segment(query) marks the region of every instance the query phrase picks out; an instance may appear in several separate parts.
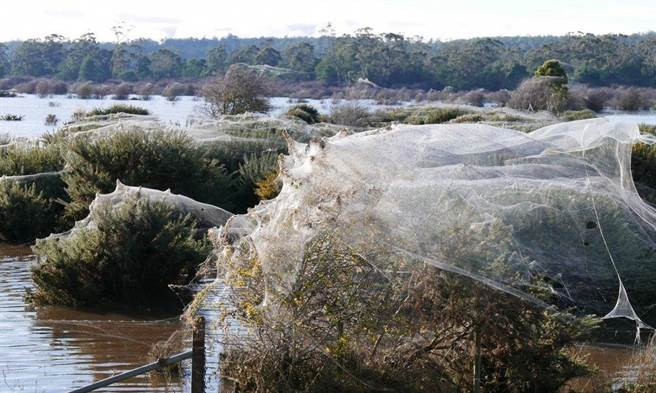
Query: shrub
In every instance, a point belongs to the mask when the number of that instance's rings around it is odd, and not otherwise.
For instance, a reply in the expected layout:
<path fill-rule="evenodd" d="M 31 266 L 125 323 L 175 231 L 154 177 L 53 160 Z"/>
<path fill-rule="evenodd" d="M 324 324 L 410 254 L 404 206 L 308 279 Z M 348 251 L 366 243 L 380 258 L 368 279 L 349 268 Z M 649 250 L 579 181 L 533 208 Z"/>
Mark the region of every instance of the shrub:
<path fill-rule="evenodd" d="M 101 116 L 105 115 L 122 113 L 126 114 L 143 115 L 149 115 L 149 111 L 147 109 L 135 106 L 129 105 L 116 104 L 106 108 L 96 108 L 88 112 L 86 116 Z"/>
<path fill-rule="evenodd" d="M 55 114 L 48 114 L 44 122 L 45 125 L 49 125 L 56 126 L 59 121 Z"/>
<path fill-rule="evenodd" d="M 309 124 L 313 124 L 321 122 L 321 118 L 319 113 L 317 109 L 310 105 L 306 104 L 301 104 L 293 107 L 288 110 L 287 113 L 288 116 L 298 118 Z"/>
<path fill-rule="evenodd" d="M 55 144 L 48 144 L 41 146 L 35 146 L 27 144 L 13 144 L 0 151 L 0 176 L 10 176 L 34 174 L 46 172 L 58 171 L 64 168 L 64 161 L 61 151 L 61 147 Z"/>
<path fill-rule="evenodd" d="M 16 242 L 23 242 L 32 241 L 36 238 L 50 234 L 54 227 L 57 219 L 54 209 L 53 201 L 48 199 L 37 187 L 35 183 L 23 185 L 15 181 L 3 180 L 0 183 L 0 237 L 3 241 Z"/>
<path fill-rule="evenodd" d="M 407 124 L 435 124 L 444 123 L 471 112 L 456 108 L 423 108 L 412 113 L 405 121 Z"/>
<path fill-rule="evenodd" d="M 132 92 L 132 88 L 130 84 L 126 83 L 122 83 L 118 85 L 113 89 L 113 94 L 114 94 L 112 98 L 116 100 L 127 100 Z"/>
<path fill-rule="evenodd" d="M 355 127 L 367 127 L 371 125 L 372 121 L 372 115 L 367 108 L 356 102 L 349 102 L 332 107 L 328 119 L 329 122 L 336 124 Z"/>
<path fill-rule="evenodd" d="M 644 103 L 640 93 L 637 89 L 631 88 L 627 89 L 623 89 L 616 98 L 616 107 L 621 110 L 626 111 L 638 111 L 647 107 L 648 106 Z"/>
<path fill-rule="evenodd" d="M 7 114 L 5 115 L 0 115 L 0 121 L 22 121 L 24 117 L 21 115 L 11 114 Z"/>
<path fill-rule="evenodd" d="M 263 78 L 245 70 L 238 68 L 230 68 L 224 77 L 205 85 L 203 89 L 203 95 L 209 106 L 209 111 L 212 116 L 216 117 L 220 115 L 232 115 L 250 112 L 265 112 L 269 110 L 269 105 L 264 96 L 268 95 L 269 90 Z"/>
<path fill-rule="evenodd" d="M 221 163 L 207 157 L 205 151 L 196 145 L 190 137 L 183 132 L 165 131 L 146 131 L 139 129 L 132 129 L 103 138 L 94 140 L 78 137 L 70 143 L 66 157 L 66 161 L 70 169 L 64 176 L 71 202 L 67 207 L 67 214 L 73 218 L 79 219 L 86 215 L 87 208 L 97 192 L 105 193 L 113 191 L 117 179 L 128 185 L 135 185 L 158 189 L 171 189 L 172 192 L 188 196 L 199 201 L 216 205 L 228 210 L 233 208 L 230 192 L 231 181 Z"/>
<path fill-rule="evenodd" d="M 221 364 L 221 374 L 236 383 L 239 392 L 376 392 L 385 391 L 412 392 L 471 391 L 474 366 L 478 364 L 481 371 L 480 392 L 557 392 L 568 379 L 586 374 L 587 368 L 564 350 L 591 332 L 598 321 L 589 317 L 576 318 L 568 313 L 542 309 L 509 295 L 501 293 L 465 277 L 447 273 L 430 266 L 391 258 L 383 271 L 366 260 L 358 250 L 351 248 L 334 233 L 323 233 L 309 242 L 291 284 L 275 275 L 264 275 L 260 262 L 249 253 L 242 251 L 246 257 L 227 262 L 229 284 L 240 288 L 231 295 L 236 310 L 229 314 L 252 334 L 225 341 L 226 357 Z"/>
<path fill-rule="evenodd" d="M 74 85 L 72 89 L 72 92 L 80 99 L 89 99 L 93 97 L 93 86 L 91 82 L 82 82 L 84 83 L 79 83 Z"/>
<path fill-rule="evenodd" d="M 559 116 L 566 121 L 582 120 L 585 119 L 596 118 L 597 116 L 595 112 L 589 109 L 583 109 L 585 110 L 571 111 L 566 111 Z"/>
<path fill-rule="evenodd" d="M 511 98 L 507 104 L 512 108 L 523 110 L 546 110 L 557 113 L 561 112 L 566 108 L 568 100 L 567 88 L 563 85 L 561 77 L 548 77 L 544 76 L 529 79 L 521 83 L 519 87 L 511 93 Z"/>
<path fill-rule="evenodd" d="M 161 94 L 169 101 L 175 101 L 179 98 L 177 97 L 186 95 L 187 91 L 187 87 L 180 83 L 175 82 L 168 85 L 166 87 Z"/>
<path fill-rule="evenodd" d="M 272 181 L 271 176 L 277 177 L 278 169 L 278 155 L 274 153 L 264 153 L 259 155 L 252 153 L 245 157 L 243 163 L 240 164 L 238 172 L 239 176 L 238 182 L 241 194 L 245 194 L 244 199 L 250 199 L 250 205 L 254 205 L 260 200 L 265 199 L 269 199 L 277 194 L 274 189 L 276 184 L 267 183 Z"/>
<path fill-rule="evenodd" d="M 39 264 L 33 268 L 32 275 L 36 288 L 31 299 L 37 304 L 54 304 L 70 306 L 87 306 L 101 304 L 140 306 L 158 304 L 165 300 L 172 300 L 168 284 L 186 284 L 209 253 L 210 245 L 206 239 L 195 240 L 196 229 L 194 220 L 189 216 L 182 217 L 168 206 L 160 202 L 150 202 L 144 199 L 131 198 L 117 206 L 93 212 L 90 218 L 96 225 L 77 229 L 67 237 L 46 239 L 38 242 L 34 249 L 39 258 Z"/>

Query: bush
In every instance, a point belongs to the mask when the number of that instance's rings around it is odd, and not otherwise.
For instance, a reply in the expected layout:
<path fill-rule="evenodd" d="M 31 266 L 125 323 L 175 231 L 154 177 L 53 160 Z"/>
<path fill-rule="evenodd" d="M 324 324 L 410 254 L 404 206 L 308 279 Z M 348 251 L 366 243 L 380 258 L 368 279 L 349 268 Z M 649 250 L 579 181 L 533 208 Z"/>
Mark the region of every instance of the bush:
<path fill-rule="evenodd" d="M 424 108 L 413 112 L 404 122 L 410 124 L 435 124 L 444 123 L 471 112 L 456 108 Z"/>
<path fill-rule="evenodd" d="M 59 121 L 55 114 L 48 114 L 44 122 L 45 125 L 54 126 L 56 126 Z"/>
<path fill-rule="evenodd" d="M 593 111 L 589 109 L 583 109 L 585 110 L 571 111 L 566 111 L 561 114 L 561 118 L 566 121 L 570 121 L 588 119 L 597 117 L 597 114 Z"/>
<path fill-rule="evenodd" d="M 271 176 L 277 177 L 278 169 L 278 155 L 274 153 L 264 153 L 259 155 L 252 153 L 245 157 L 243 162 L 240 164 L 238 172 L 239 176 L 238 181 L 240 194 L 245 194 L 244 199 L 250 201 L 249 205 L 254 205 L 260 200 L 265 199 L 269 199 L 278 194 L 275 191 L 275 183 L 271 184 L 266 182 L 271 182 Z"/>
<path fill-rule="evenodd" d="M 64 162 L 61 151 L 61 147 L 55 144 L 47 144 L 43 146 L 36 146 L 24 144 L 13 144 L 0 151 L 0 176 L 12 176 L 33 174 L 63 170 Z"/>
<path fill-rule="evenodd" d="M 508 106 L 515 109 L 536 111 L 539 110 L 546 110 L 557 113 L 562 112 L 567 106 L 568 98 L 568 94 L 566 86 L 564 86 L 560 77 L 550 77 L 544 76 L 529 79 L 521 83 L 519 87 L 511 93 L 511 98 L 508 102 Z"/>
<path fill-rule="evenodd" d="M 113 89 L 113 94 L 114 94 L 112 98 L 116 100 L 127 100 L 132 92 L 132 88 L 130 84 L 126 83 L 122 83 L 118 85 Z"/>
<path fill-rule="evenodd" d="M 261 263 L 245 250 L 240 250 L 245 257 L 228 260 L 228 283 L 239 290 L 233 293 L 235 312 L 230 315 L 251 332 L 246 339 L 238 335 L 225 341 L 226 357 L 221 363 L 221 375 L 235 382 L 239 392 L 370 392 L 391 391 L 417 393 L 422 392 L 471 391 L 474 364 L 481 365 L 481 392 L 557 392 L 568 379 L 586 374 L 587 368 L 576 358 L 567 354 L 566 349 L 585 337 L 596 325 L 597 321 L 589 317 L 576 318 L 568 313 L 542 309 L 509 295 L 501 293 L 466 277 L 446 273 L 432 266 L 391 258 L 384 271 L 369 263 L 358 250 L 352 249 L 334 233 L 324 233 L 314 238 L 306 247 L 302 263 L 294 273 L 293 284 L 275 275 L 263 275 Z"/>
<path fill-rule="evenodd" d="M 647 108 L 648 106 L 644 101 L 639 91 L 633 88 L 623 89 L 616 98 L 616 107 L 621 110 L 626 111 L 638 111 Z"/>
<path fill-rule="evenodd" d="M 40 240 L 34 248 L 40 263 L 33 268 L 32 275 L 36 288 L 31 297 L 35 305 L 54 304 L 70 306 L 86 306 L 102 304 L 139 306 L 160 304 L 165 300 L 172 300 L 168 284 L 186 284 L 209 254 L 210 246 L 206 239 L 195 240 L 196 229 L 194 220 L 189 216 L 182 217 L 168 206 L 159 202 L 149 202 L 144 199 L 132 198 L 117 206 L 94 212 L 90 218 L 96 225 L 75 230 L 68 237 Z"/>
<path fill-rule="evenodd" d="M 72 202 L 67 206 L 67 214 L 74 219 L 80 219 L 86 215 L 88 206 L 97 192 L 106 193 L 113 191 L 117 179 L 125 184 L 158 189 L 171 189 L 172 192 L 185 195 L 202 202 L 219 206 L 230 211 L 234 206 L 230 193 L 231 181 L 221 163 L 206 156 L 206 152 L 195 144 L 191 138 L 183 132 L 165 131 L 155 131 L 149 132 L 139 129 L 131 129 L 105 138 L 93 140 L 79 137 L 71 142 L 66 157 L 66 161 L 70 169 L 64 176 Z"/>
<path fill-rule="evenodd" d="M 288 116 L 298 118 L 309 124 L 313 124 L 321 122 L 321 118 L 319 113 L 317 109 L 310 105 L 306 104 L 301 104 L 293 107 L 288 110 L 287 113 Z"/>
<path fill-rule="evenodd" d="M 249 112 L 266 112 L 270 109 L 267 101 L 264 97 L 269 94 L 269 89 L 264 79 L 257 75 L 242 69 L 231 67 L 223 78 L 218 79 L 204 86 L 203 91 L 203 95 L 209 106 L 209 111 L 212 116 L 216 117 L 220 115 L 234 115 Z"/>
<path fill-rule="evenodd" d="M 3 180 L 0 184 L 0 237 L 3 241 L 16 242 L 27 242 L 50 234 L 54 227 L 57 219 L 54 209 L 53 201 L 48 199 L 42 192 L 38 190 L 36 184 L 22 185 L 15 181 Z"/>
<path fill-rule="evenodd" d="M 343 104 L 332 107 L 328 117 L 328 121 L 334 124 L 356 127 L 367 127 L 372 125 L 372 115 L 367 108 L 355 102 L 348 102 Z"/>
<path fill-rule="evenodd" d="M 124 113 L 124 114 L 145 115 L 149 115 L 149 111 L 147 109 L 135 106 L 129 105 L 116 104 L 106 108 L 96 108 L 88 112 L 87 116 L 100 116 L 104 115 Z"/>

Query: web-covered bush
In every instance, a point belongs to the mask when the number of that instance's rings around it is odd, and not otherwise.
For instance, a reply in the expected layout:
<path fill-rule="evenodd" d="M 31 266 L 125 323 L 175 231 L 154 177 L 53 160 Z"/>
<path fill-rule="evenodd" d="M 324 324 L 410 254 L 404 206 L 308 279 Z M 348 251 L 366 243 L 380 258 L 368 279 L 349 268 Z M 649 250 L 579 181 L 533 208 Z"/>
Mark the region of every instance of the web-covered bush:
<path fill-rule="evenodd" d="M 174 300 L 168 284 L 187 284 L 210 251 L 209 243 L 204 236 L 198 237 L 195 219 L 189 215 L 184 215 L 167 203 L 142 198 L 137 195 L 129 198 L 116 205 L 106 204 L 97 209 L 93 209 L 88 220 L 94 224 L 83 226 L 64 236 L 52 236 L 38 241 L 34 250 L 40 261 L 31 271 L 36 288 L 31 297 L 36 304 L 54 304 L 71 306 L 110 305 L 133 306 L 141 307 L 166 303 Z"/>
<path fill-rule="evenodd" d="M 303 144 L 292 142 L 281 164 L 282 189 L 277 197 L 253 208 L 246 215 L 232 217 L 217 237 L 220 270 L 224 271 L 231 298 L 225 313 L 226 372 L 245 391 L 319 391 L 323 385 L 338 391 L 380 391 L 383 387 L 404 391 L 451 391 L 472 388 L 472 375 L 478 375 L 482 391 L 556 392 L 567 379 L 586 371 L 571 352 L 571 345 L 597 324 L 588 314 L 634 321 L 638 335 L 654 319 L 649 313 L 654 293 L 656 253 L 656 211 L 639 197 L 630 174 L 632 146 L 643 139 L 635 126 L 596 119 L 547 126 L 529 134 L 480 124 L 457 124 L 426 126 L 398 126 Z"/>
<path fill-rule="evenodd" d="M 230 180 L 224 167 L 217 161 L 207 157 L 204 150 L 182 131 L 156 131 L 134 128 L 124 131 L 120 131 L 105 137 L 95 139 L 78 137 L 70 141 L 66 158 L 69 169 L 64 176 L 71 202 L 66 208 L 69 215 L 77 220 L 85 216 L 89 205 L 97 193 L 107 193 L 114 189 L 117 179 L 125 184 L 160 189 L 169 189 L 173 192 L 185 195 L 200 201 L 231 209 L 229 192 Z"/>

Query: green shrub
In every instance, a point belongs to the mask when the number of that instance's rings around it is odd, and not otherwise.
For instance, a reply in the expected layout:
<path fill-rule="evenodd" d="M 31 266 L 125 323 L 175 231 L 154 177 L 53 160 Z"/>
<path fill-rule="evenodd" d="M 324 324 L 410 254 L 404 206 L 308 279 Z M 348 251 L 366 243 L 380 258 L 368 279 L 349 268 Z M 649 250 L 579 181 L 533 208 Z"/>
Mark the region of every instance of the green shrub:
<path fill-rule="evenodd" d="M 367 108 L 357 103 L 348 102 L 331 108 L 330 114 L 327 118 L 329 122 L 336 124 L 363 128 L 373 125 L 372 119 L 372 115 Z"/>
<path fill-rule="evenodd" d="M 589 109 L 580 110 L 576 111 L 574 110 L 566 111 L 561 114 L 561 118 L 566 121 L 570 121 L 581 120 L 585 119 L 596 118 L 597 116 L 595 112 Z"/>
<path fill-rule="evenodd" d="M 271 175 L 276 175 L 278 171 L 278 155 L 273 153 L 264 153 L 259 155 L 255 154 L 251 154 L 245 157 L 243 162 L 240 166 L 238 172 L 238 183 L 239 187 L 237 192 L 243 196 L 244 200 L 248 200 L 251 206 L 256 204 L 261 198 L 257 191 L 258 185 L 264 181 Z M 267 191 L 273 192 L 272 189 Z"/>
<path fill-rule="evenodd" d="M 444 123 L 471 112 L 456 108 L 424 108 L 414 112 L 404 121 L 409 124 L 435 124 Z"/>
<path fill-rule="evenodd" d="M 321 117 L 317 109 L 310 105 L 306 104 L 301 104 L 293 107 L 288 110 L 287 114 L 288 116 L 298 118 L 309 124 L 313 124 L 321 122 Z"/>
<path fill-rule="evenodd" d="M 106 108 L 95 108 L 87 113 L 87 116 L 100 116 L 105 115 L 122 113 L 126 114 L 141 115 L 149 115 L 149 111 L 147 109 L 131 105 L 116 104 Z"/>
<path fill-rule="evenodd" d="M 0 236 L 3 241 L 14 242 L 27 242 L 50 234 L 55 226 L 57 218 L 55 211 L 58 207 L 52 206 L 54 202 L 45 196 L 34 183 L 22 185 L 15 181 L 0 181 Z"/>
<path fill-rule="evenodd" d="M 71 202 L 67 207 L 67 214 L 74 219 L 80 219 L 86 215 L 88 206 L 98 192 L 107 193 L 114 189 L 117 179 L 126 185 L 142 186 L 161 190 L 168 189 L 175 193 L 182 194 L 202 202 L 211 204 L 230 210 L 234 208 L 232 196 L 230 194 L 231 180 L 220 162 L 207 156 L 205 150 L 197 146 L 189 136 L 182 132 L 170 131 L 155 131 L 149 132 L 136 128 L 95 140 L 79 137 L 71 141 L 66 158 L 69 169 L 64 176 Z"/>
<path fill-rule="evenodd" d="M 0 175 L 13 176 L 58 171 L 64 168 L 64 160 L 61 151 L 61 146 L 54 144 L 47 144 L 39 146 L 28 144 L 13 144 L 4 149 L 0 150 Z"/>
<path fill-rule="evenodd" d="M 47 144 L 39 146 L 28 144 L 13 144 L 0 151 L 0 175 L 11 176 L 36 175 L 3 181 L 0 190 L 0 198 L 2 202 L 0 206 L 0 236 L 10 242 L 29 242 L 60 229 L 64 229 L 67 225 L 61 216 L 65 206 L 57 201 L 67 200 L 64 184 L 58 171 L 64 168 L 64 162 L 61 152 L 61 146 L 56 144 Z"/>
<path fill-rule="evenodd" d="M 117 206 L 93 212 L 90 219 L 97 225 L 77 229 L 67 237 L 39 240 L 34 248 L 40 263 L 33 268 L 32 275 L 36 288 L 30 299 L 36 304 L 54 304 L 70 306 L 110 305 L 137 306 L 156 305 L 165 300 L 172 300 L 168 284 L 186 284 L 209 253 L 210 245 L 206 238 L 197 241 L 195 221 L 189 216 L 183 217 L 162 202 L 150 202 L 144 199 L 132 198 Z"/>

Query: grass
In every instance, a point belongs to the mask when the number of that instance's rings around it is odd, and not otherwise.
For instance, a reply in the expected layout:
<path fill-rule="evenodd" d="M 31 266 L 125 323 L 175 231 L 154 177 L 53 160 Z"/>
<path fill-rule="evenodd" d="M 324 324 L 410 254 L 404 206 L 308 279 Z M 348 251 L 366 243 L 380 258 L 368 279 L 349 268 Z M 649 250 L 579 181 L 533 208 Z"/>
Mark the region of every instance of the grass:
<path fill-rule="evenodd" d="M 116 206 L 92 211 L 90 218 L 96 224 L 77 229 L 68 236 L 38 241 L 34 249 L 41 262 L 32 269 L 32 275 L 36 288 L 30 297 L 34 304 L 42 305 L 51 304 L 71 306 L 116 305 L 140 307 L 159 304 L 165 301 L 171 302 L 174 296 L 169 289 L 169 284 L 187 284 L 209 253 L 212 246 L 206 238 L 197 239 L 196 222 L 189 216 L 182 216 L 164 203 L 133 197 Z"/>
<path fill-rule="evenodd" d="M 145 115 L 149 115 L 150 113 L 147 109 L 131 105 L 116 104 L 109 107 L 103 108 L 95 108 L 88 112 L 86 116 L 102 116 L 106 115 L 124 113 L 122 114 Z"/>

